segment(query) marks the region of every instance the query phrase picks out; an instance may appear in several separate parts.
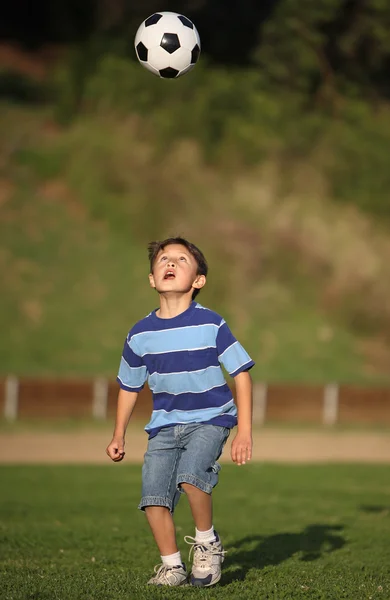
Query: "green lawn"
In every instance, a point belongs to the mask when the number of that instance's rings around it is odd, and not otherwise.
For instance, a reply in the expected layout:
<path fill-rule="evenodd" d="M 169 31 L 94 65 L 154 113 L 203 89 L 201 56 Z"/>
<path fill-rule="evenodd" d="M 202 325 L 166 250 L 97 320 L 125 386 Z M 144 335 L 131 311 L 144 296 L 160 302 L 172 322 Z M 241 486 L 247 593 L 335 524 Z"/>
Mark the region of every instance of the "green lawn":
<path fill-rule="evenodd" d="M 227 550 L 223 578 L 216 587 L 203 590 L 189 588 L 147 588 L 145 584 L 159 558 L 151 538 L 144 515 L 136 509 L 140 487 L 140 467 L 122 464 L 102 466 L 71 466 L 1 467 L 1 542 L 0 597 L 4 600 L 128 600 L 150 598 L 203 598 L 276 599 L 310 598 L 329 600 L 390 599 L 390 466 L 277 466 L 253 464 L 241 469 L 232 465 L 224 466 L 220 483 L 215 492 L 215 522 Z M 188 551 L 182 537 L 193 532 L 188 506 L 184 498 L 179 506 L 176 517 L 180 547 L 186 560 Z"/>

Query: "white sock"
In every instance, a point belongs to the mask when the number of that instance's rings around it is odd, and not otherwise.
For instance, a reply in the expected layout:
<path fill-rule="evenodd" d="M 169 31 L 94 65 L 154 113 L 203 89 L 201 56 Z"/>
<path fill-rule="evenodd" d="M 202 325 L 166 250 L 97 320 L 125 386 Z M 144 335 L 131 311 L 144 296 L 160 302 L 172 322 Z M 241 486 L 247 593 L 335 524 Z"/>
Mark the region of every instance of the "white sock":
<path fill-rule="evenodd" d="M 216 541 L 216 535 L 215 537 L 214 527 L 212 526 L 209 530 L 205 531 L 199 531 L 196 527 L 195 532 L 195 537 L 196 541 L 200 543 L 205 542 L 209 542 Z"/>
<path fill-rule="evenodd" d="M 169 555 L 161 556 L 161 559 L 163 564 L 171 567 L 176 566 L 182 565 L 181 555 L 180 551 L 177 552 Z"/>

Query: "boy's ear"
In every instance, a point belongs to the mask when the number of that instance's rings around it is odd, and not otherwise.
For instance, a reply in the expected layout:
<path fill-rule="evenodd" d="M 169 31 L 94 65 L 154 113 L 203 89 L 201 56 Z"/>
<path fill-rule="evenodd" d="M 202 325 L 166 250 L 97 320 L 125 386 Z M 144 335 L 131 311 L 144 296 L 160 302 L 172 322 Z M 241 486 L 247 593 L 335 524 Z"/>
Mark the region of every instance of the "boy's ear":
<path fill-rule="evenodd" d="M 195 288 L 201 290 L 199 289 L 203 288 L 206 283 L 206 276 L 204 275 L 198 275 L 192 285 Z"/>
<path fill-rule="evenodd" d="M 149 276 L 149 282 L 151 287 L 153 288 L 157 287 L 155 285 L 154 278 L 152 273 L 150 273 Z"/>

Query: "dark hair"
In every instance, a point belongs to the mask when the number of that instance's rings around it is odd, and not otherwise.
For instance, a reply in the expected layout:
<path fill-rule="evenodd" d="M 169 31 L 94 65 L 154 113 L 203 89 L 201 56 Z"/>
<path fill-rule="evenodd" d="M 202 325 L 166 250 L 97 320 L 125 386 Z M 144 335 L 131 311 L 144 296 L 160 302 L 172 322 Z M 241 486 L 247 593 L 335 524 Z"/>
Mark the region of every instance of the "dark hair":
<path fill-rule="evenodd" d="M 175 245 L 175 244 L 184 246 L 195 259 L 197 263 L 197 275 L 202 275 L 206 276 L 208 272 L 208 267 L 206 259 L 200 249 L 192 243 L 181 237 L 171 237 L 161 241 L 154 241 L 149 243 L 148 248 L 148 255 L 150 263 L 150 271 L 152 274 L 155 260 L 159 252 L 169 245 Z M 199 294 L 200 290 L 194 289 L 192 296 L 192 300 Z"/>

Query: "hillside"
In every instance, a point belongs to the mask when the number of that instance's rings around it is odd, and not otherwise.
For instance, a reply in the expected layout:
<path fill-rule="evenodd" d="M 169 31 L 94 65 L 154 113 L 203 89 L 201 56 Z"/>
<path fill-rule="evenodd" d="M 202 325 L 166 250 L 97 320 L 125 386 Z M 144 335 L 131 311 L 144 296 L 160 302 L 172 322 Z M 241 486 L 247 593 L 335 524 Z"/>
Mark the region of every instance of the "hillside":
<path fill-rule="evenodd" d="M 280 184 L 285 181 L 284 164 L 271 154 L 259 164 L 235 169 L 225 163 L 206 162 L 196 142 L 189 139 L 171 140 L 162 151 L 144 117 L 131 114 L 121 117 L 111 112 L 83 114 L 66 127 L 58 125 L 51 108 L 3 104 L 0 116 L 0 278 L 3 284 L 0 299 L 0 369 L 2 374 L 64 375 L 115 374 L 124 337 L 132 323 L 156 306 L 157 298 L 148 286 L 147 242 L 176 233 L 190 238 L 204 250 L 211 268 L 208 283 L 198 300 L 223 314 L 257 362 L 256 380 L 323 382 L 331 380 L 361 382 L 390 382 L 390 231 L 387 225 L 348 204 L 337 204 L 331 200 L 325 174 L 303 158 L 295 161 L 288 187 Z"/>

